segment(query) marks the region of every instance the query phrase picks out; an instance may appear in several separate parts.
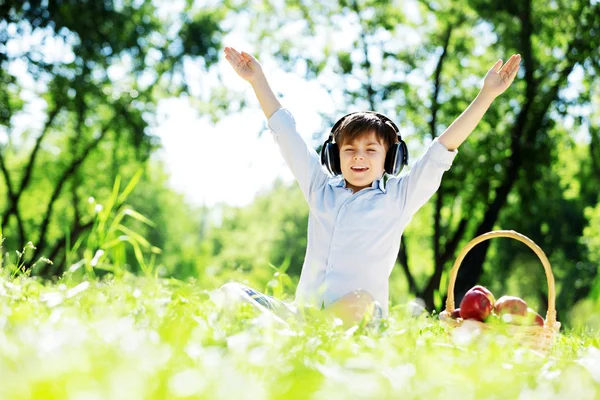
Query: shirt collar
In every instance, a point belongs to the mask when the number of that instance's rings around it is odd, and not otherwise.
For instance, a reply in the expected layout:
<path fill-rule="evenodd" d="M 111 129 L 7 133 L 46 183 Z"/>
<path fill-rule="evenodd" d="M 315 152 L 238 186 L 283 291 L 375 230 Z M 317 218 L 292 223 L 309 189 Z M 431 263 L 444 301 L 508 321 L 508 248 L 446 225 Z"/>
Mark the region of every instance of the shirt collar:
<path fill-rule="evenodd" d="M 389 175 L 386 173 L 384 173 L 383 177 L 374 181 L 371 186 L 373 188 L 379 188 L 382 193 L 386 193 L 386 184 L 389 179 Z M 330 179 L 329 184 L 335 187 L 346 187 L 346 182 L 342 175 L 338 175 Z"/>

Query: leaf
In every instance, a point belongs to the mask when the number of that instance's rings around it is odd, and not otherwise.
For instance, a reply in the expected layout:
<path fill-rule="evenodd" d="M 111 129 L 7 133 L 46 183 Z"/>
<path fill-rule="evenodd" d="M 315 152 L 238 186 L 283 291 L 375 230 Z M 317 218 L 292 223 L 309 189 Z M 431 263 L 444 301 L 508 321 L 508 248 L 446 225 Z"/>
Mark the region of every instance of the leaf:
<path fill-rule="evenodd" d="M 338 62 L 342 70 L 343 75 L 344 74 L 350 74 L 352 71 L 353 65 L 350 57 L 350 53 L 342 51 L 339 51 L 337 57 L 338 55 Z"/>
<path fill-rule="evenodd" d="M 142 236 L 138 233 L 127 227 L 123 225 L 120 225 L 116 228 L 120 231 L 124 233 L 136 241 L 136 243 L 140 244 L 145 248 L 150 248 L 150 243 Z"/>
<path fill-rule="evenodd" d="M 118 192 L 119 192 L 121 177 L 117 176 L 114 183 L 112 192 L 106 205 L 100 213 L 99 216 L 99 223 L 97 229 L 101 239 L 104 235 L 104 228 L 107 221 L 110 215 L 118 197 Z"/>
<path fill-rule="evenodd" d="M 147 267 L 144 260 L 143 254 L 139 246 L 135 243 L 131 242 L 132 245 L 134 250 L 134 254 L 142 270 L 147 276 L 149 272 L 150 272 Z"/>
<path fill-rule="evenodd" d="M 156 225 L 155 223 L 143 215 L 136 211 L 128 207 L 125 211 L 125 215 L 131 216 L 133 218 L 137 220 L 150 226 L 155 227 Z"/>
<path fill-rule="evenodd" d="M 144 170 L 140 168 L 129 182 L 125 189 L 124 190 L 119 196 L 117 200 L 117 204 L 122 204 L 133 190 L 139 181 L 143 174 Z"/>

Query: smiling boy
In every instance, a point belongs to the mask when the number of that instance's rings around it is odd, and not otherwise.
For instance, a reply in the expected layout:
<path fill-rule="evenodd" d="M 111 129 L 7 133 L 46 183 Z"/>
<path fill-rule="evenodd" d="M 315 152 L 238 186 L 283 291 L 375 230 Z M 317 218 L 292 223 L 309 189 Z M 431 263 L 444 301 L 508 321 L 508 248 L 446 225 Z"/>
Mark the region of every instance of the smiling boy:
<path fill-rule="evenodd" d="M 513 55 L 503 67 L 501 59 L 488 71 L 479 94 L 471 104 L 439 137 L 432 141 L 425 153 L 413 166 L 408 174 L 398 178 L 399 172 L 408 160 L 407 150 L 395 124 L 384 115 L 371 111 L 350 113 L 336 123 L 329 138 L 324 144 L 321 157 L 307 145 L 297 131 L 295 121 L 291 113 L 281 105 L 271 89 L 258 61 L 249 54 L 225 47 L 226 57 L 238 75 L 251 84 L 267 119 L 269 127 L 285 161 L 295 177 L 309 206 L 308 237 L 307 250 L 294 302 L 296 306 L 312 305 L 321 308 L 342 319 L 346 326 L 368 319 L 370 325 L 376 325 L 388 312 L 389 285 L 388 281 L 397 256 L 403 231 L 414 215 L 438 189 L 444 172 L 450 168 L 461 143 L 468 137 L 496 97 L 505 91 L 513 81 L 519 69 L 520 55 Z M 293 307 L 242 285 L 231 283 L 221 288 L 228 293 L 241 293 L 241 297 L 264 310 L 269 310 L 281 315 L 281 310 L 294 312 Z"/>

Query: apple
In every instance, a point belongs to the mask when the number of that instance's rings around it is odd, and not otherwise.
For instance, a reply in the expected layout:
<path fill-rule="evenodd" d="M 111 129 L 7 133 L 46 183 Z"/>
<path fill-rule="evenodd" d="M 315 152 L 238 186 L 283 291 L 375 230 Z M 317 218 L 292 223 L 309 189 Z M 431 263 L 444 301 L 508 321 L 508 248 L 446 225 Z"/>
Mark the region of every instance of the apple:
<path fill-rule="evenodd" d="M 522 316 L 524 315 L 513 314 L 506 312 L 507 313 L 503 313 L 501 317 L 499 317 L 501 321 L 507 323 L 515 325 L 530 325 L 528 316 Z"/>
<path fill-rule="evenodd" d="M 470 289 L 464 296 L 460 304 L 460 316 L 464 319 L 474 319 L 479 321 L 483 321 L 490 316 L 490 315 L 495 304 L 490 299 L 487 294 L 480 290 L 476 290 Z"/>
<path fill-rule="evenodd" d="M 505 314 L 518 315 L 522 316 L 526 316 L 528 311 L 527 303 L 522 299 L 518 297 L 514 296 L 503 296 L 496 301 L 494 308 L 495 313 L 501 317 Z"/>
<path fill-rule="evenodd" d="M 479 285 L 477 285 L 470 289 L 470 291 L 480 291 L 486 295 L 490 300 L 493 303 L 491 304 L 495 304 L 496 301 L 494 296 L 491 291 L 483 286 Z"/>
<path fill-rule="evenodd" d="M 452 312 L 450 316 L 452 319 L 456 319 L 460 317 L 460 308 L 458 308 L 456 309 Z"/>
<path fill-rule="evenodd" d="M 509 323 L 514 325 L 529 326 L 536 325 L 544 327 L 544 320 L 538 313 L 531 309 L 527 308 L 525 315 L 519 314 L 504 313 L 501 318 L 503 322 Z"/>
<path fill-rule="evenodd" d="M 531 321 L 531 325 L 538 325 L 543 327 L 544 325 L 544 321 L 543 317 L 536 312 L 530 308 L 527 309 L 527 314 Z"/>

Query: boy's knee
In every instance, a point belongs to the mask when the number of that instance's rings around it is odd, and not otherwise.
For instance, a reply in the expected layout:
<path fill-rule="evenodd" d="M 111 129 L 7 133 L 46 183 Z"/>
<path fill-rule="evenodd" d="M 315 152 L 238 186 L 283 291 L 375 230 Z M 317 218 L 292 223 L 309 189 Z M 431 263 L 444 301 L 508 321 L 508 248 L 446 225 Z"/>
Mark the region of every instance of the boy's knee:
<path fill-rule="evenodd" d="M 374 297 L 368 292 L 364 290 L 356 290 L 349 293 L 342 297 L 344 301 L 358 312 L 365 311 L 369 311 L 372 306 L 374 305 L 375 301 Z"/>
<path fill-rule="evenodd" d="M 347 326 L 359 323 L 364 319 L 370 320 L 375 307 L 375 299 L 370 293 L 364 290 L 355 290 L 343 296 L 328 307 L 329 311 L 334 315 L 342 319 L 345 326 Z"/>
<path fill-rule="evenodd" d="M 358 304 L 363 304 L 368 305 L 374 303 L 375 301 L 374 297 L 368 292 L 364 290 L 356 290 L 348 294 L 354 296 L 355 300 Z"/>

